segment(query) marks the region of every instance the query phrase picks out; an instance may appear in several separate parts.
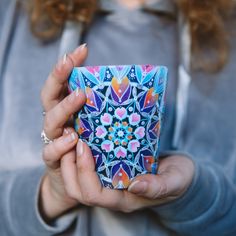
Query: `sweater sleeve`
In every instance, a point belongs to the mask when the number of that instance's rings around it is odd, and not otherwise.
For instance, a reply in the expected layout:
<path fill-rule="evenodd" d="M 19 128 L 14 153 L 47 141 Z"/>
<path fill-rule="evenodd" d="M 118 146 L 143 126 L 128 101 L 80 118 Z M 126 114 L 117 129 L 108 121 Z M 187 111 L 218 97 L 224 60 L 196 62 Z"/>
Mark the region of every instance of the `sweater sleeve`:
<path fill-rule="evenodd" d="M 66 215 L 61 217 L 55 221 L 53 225 L 49 225 L 45 223 L 43 219 L 42 219 L 38 210 L 38 195 L 41 179 L 43 175 L 44 168 L 38 167 L 37 168 L 6 171 L 1 170 L 0 173 L 0 213 L 1 211 L 0 220 L 0 235 L 22 235 L 27 236 L 42 235 L 46 236 L 60 233 L 68 229 L 75 219 L 76 217 L 76 213 L 70 213 Z"/>
<path fill-rule="evenodd" d="M 6 32 L 4 31 L 8 31 L 6 29 L 10 27 L 9 23 L 8 25 L 5 24 L 9 17 L 13 17 L 15 11 L 16 5 L 16 0 L 1 0 L 0 3 L 0 38 L 4 37 L 4 35 L 2 35 Z M 5 26 L 5 30 L 4 28 Z"/>
<path fill-rule="evenodd" d="M 235 222 L 236 216 L 236 188 L 234 183 L 228 178 L 221 168 L 213 163 L 195 163 L 195 175 L 191 185 L 184 195 L 182 197 L 171 203 L 160 206 L 153 209 L 159 216 L 165 226 L 177 232 L 181 235 L 193 235 L 191 236 L 210 235 L 219 236 L 226 235 L 231 236 L 236 234 L 236 226 Z"/>

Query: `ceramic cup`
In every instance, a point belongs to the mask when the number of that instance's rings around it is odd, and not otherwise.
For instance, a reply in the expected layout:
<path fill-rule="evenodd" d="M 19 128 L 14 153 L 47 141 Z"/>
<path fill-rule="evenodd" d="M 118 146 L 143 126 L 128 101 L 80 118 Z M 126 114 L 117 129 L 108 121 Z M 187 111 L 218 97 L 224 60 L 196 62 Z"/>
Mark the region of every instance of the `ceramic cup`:
<path fill-rule="evenodd" d="M 86 93 L 87 99 L 86 104 L 81 111 L 75 114 L 75 128 L 82 140 L 86 142 L 90 147 L 95 161 L 97 173 L 103 186 L 116 189 L 123 189 L 127 188 L 132 178 L 140 174 L 152 173 L 156 175 L 158 164 L 158 155 L 160 139 L 160 133 L 164 109 L 164 102 L 167 80 L 167 68 L 163 66 L 143 65 L 113 65 L 109 66 L 98 66 L 78 67 L 74 68 L 69 79 L 69 89 L 71 93 L 78 87 Z"/>

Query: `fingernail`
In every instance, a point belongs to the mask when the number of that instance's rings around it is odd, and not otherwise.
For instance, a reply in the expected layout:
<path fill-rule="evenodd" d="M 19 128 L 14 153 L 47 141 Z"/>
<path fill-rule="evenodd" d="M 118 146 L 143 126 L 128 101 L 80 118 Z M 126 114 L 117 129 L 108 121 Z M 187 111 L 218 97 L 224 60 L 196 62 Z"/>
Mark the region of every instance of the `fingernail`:
<path fill-rule="evenodd" d="M 82 156 L 83 154 L 84 149 L 83 146 L 83 142 L 80 138 L 77 145 L 77 150 L 76 148 L 77 154 L 78 156 Z"/>
<path fill-rule="evenodd" d="M 74 92 L 70 94 L 68 98 L 69 102 L 72 103 L 74 101 L 75 97 L 75 92 Z"/>
<path fill-rule="evenodd" d="M 129 188 L 128 186 L 128 191 L 134 193 L 142 193 L 146 192 L 147 188 L 147 182 L 143 181 L 141 181 L 137 180 L 130 184 Z"/>
<path fill-rule="evenodd" d="M 72 103 L 74 100 L 76 96 L 77 98 L 80 94 L 80 89 L 79 88 L 75 88 L 77 89 L 72 93 L 70 94 L 68 99 L 70 100 L 68 101 Z"/>
<path fill-rule="evenodd" d="M 69 134 L 68 128 L 67 130 L 65 127 L 63 133 L 65 134 Z"/>
<path fill-rule="evenodd" d="M 59 60 L 59 61 L 56 66 L 58 68 L 56 69 L 61 69 L 63 65 L 64 66 L 66 64 L 67 60 L 67 54 L 64 54 L 63 58 Z"/>
<path fill-rule="evenodd" d="M 72 142 L 76 139 L 76 135 L 74 132 L 64 138 L 65 143 L 69 143 Z"/>
<path fill-rule="evenodd" d="M 80 45 L 75 51 L 75 53 L 78 53 L 82 52 L 87 45 L 85 42 L 84 44 Z"/>
<path fill-rule="evenodd" d="M 62 62 L 64 66 L 65 65 L 67 61 L 67 54 L 64 54 Z"/>
<path fill-rule="evenodd" d="M 77 86 L 75 94 L 76 96 L 77 97 L 78 97 L 80 93 L 80 90 Z"/>

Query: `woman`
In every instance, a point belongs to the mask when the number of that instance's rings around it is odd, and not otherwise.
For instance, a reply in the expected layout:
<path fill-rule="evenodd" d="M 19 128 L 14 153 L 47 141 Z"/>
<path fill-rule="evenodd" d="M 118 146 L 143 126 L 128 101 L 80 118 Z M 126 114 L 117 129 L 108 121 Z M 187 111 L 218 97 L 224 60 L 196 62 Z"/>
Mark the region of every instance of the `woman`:
<path fill-rule="evenodd" d="M 236 231 L 234 221 L 236 214 L 236 204 L 234 200 L 236 196 L 235 179 L 236 155 L 235 150 L 235 125 L 236 111 L 233 103 L 235 96 L 234 89 L 236 85 L 234 59 L 236 55 L 236 47 L 232 33 L 234 17 L 229 13 L 234 5 L 233 1 L 220 0 L 212 2 L 195 1 L 191 3 L 183 0 L 177 4 L 172 1 L 100 1 L 97 6 L 95 1 L 70 1 L 66 4 L 58 1 L 33 1 L 30 19 L 26 14 L 24 7 L 29 2 L 1 1 L 0 28 L 1 35 L 0 42 L 1 108 L 1 135 L 0 152 L 1 171 L 0 185 L 1 193 L 0 206 L 1 212 L 0 235 L 52 235 L 61 233 L 67 235 L 234 235 Z M 167 98 L 167 111 L 161 146 L 163 154 L 160 162 L 159 175 L 148 175 L 140 176 L 133 181 L 127 191 L 108 190 L 101 187 L 94 169 L 94 162 L 88 146 L 80 140 L 72 128 L 66 125 L 68 118 L 85 104 L 85 95 L 79 90 L 70 95 L 65 94 L 66 81 L 73 66 L 86 65 L 111 64 L 161 64 L 169 66 L 170 75 Z M 44 39 L 43 43 L 30 33 L 28 26 L 30 20 L 33 34 Z M 48 145 L 41 145 L 39 137 L 43 125 L 42 137 Z M 59 55 L 61 58 L 49 75 L 47 75 Z M 190 38 L 191 46 L 192 67 L 190 65 Z M 77 47 L 83 41 L 88 42 L 89 48 L 84 44 Z M 41 160 L 41 156 L 46 166 L 46 172 Z M 76 47 L 78 48 L 67 55 L 66 54 Z M 41 91 L 42 108 L 39 99 Z M 40 116 L 43 109 L 45 117 Z"/>

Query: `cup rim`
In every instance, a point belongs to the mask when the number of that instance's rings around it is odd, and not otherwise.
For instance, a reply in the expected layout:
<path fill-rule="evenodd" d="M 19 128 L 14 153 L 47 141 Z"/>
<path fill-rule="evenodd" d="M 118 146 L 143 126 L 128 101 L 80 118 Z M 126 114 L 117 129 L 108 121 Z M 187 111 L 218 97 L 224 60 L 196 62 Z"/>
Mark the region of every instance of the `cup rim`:
<path fill-rule="evenodd" d="M 110 64 L 106 65 L 92 65 L 76 66 L 72 68 L 77 68 L 77 69 L 81 68 L 96 67 L 125 67 L 140 66 L 151 66 L 155 68 L 163 68 L 167 70 L 168 72 L 168 67 L 166 65 L 152 64 Z"/>

